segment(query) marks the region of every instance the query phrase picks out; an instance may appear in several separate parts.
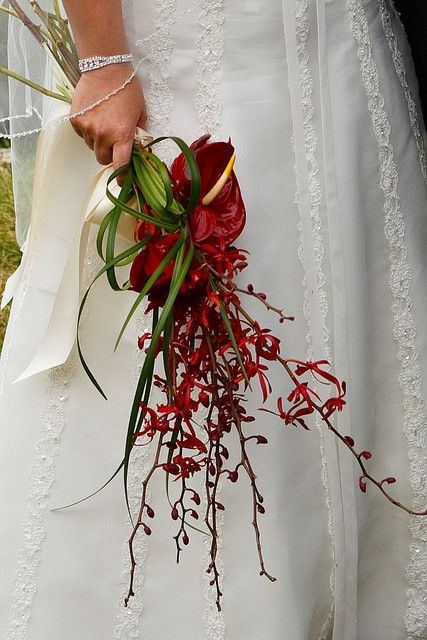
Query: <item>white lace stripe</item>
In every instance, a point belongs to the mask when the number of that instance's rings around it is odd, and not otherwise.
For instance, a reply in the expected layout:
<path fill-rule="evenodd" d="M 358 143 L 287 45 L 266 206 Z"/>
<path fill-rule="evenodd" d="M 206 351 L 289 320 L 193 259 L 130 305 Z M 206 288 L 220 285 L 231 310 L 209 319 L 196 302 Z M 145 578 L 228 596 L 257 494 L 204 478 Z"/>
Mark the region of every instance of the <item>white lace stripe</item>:
<path fill-rule="evenodd" d="M 391 10 L 396 15 L 396 10 L 393 4 L 390 12 L 388 0 L 381 0 L 380 8 L 380 12 L 383 29 L 390 48 L 395 69 L 403 89 L 407 103 L 409 117 L 412 131 L 414 136 L 418 151 L 421 170 L 425 179 L 427 180 L 427 153 L 425 139 L 423 133 L 423 119 L 420 115 L 407 79 L 405 64 L 402 54 L 399 48 L 398 39 L 393 29 Z"/>
<path fill-rule="evenodd" d="M 392 295 L 393 335 L 397 349 L 397 356 L 400 366 L 399 380 L 403 405 L 403 430 L 407 438 L 410 469 L 409 477 L 413 495 L 413 508 L 419 510 L 423 507 L 427 492 L 427 473 L 426 420 L 424 399 L 422 393 L 423 380 L 417 341 L 417 330 L 411 294 L 413 277 L 412 270 L 407 258 L 406 227 L 398 191 L 399 176 L 390 139 L 391 128 L 385 108 L 384 98 L 381 92 L 378 70 L 370 42 L 368 22 L 361 0 L 347 0 L 352 22 L 352 31 L 358 47 L 362 80 L 367 94 L 374 134 L 378 143 L 379 159 L 381 170 L 381 186 L 384 195 L 385 235 L 389 247 L 390 277 L 389 283 Z M 409 640 L 425 638 L 427 633 L 427 609 L 426 604 L 427 582 L 427 519 L 412 517 L 410 521 L 410 558 L 406 573 L 408 602 L 404 620 Z"/>
<path fill-rule="evenodd" d="M 220 85 L 224 47 L 224 39 L 223 26 L 224 21 L 223 0 L 200 0 L 199 24 L 200 32 L 196 42 L 196 56 L 197 66 L 196 70 L 197 90 L 195 97 L 195 107 L 199 122 L 199 134 L 210 133 L 214 137 L 218 136 L 222 124 L 223 108 Z M 218 612 L 216 604 L 216 587 L 209 584 L 212 578 L 212 573 L 207 573 L 207 569 L 210 563 L 210 537 L 205 535 L 204 544 L 204 549 L 201 560 L 206 607 L 202 615 L 202 620 L 205 628 L 206 636 L 210 640 L 225 640 L 226 634 L 225 621 L 223 611 Z M 216 516 L 218 535 L 217 567 L 219 572 L 219 583 L 222 590 L 222 581 L 224 574 L 224 565 L 222 555 L 222 535 L 224 524 L 224 511 L 218 511 Z M 204 513 L 207 506 L 207 497 L 203 491 L 200 513 Z M 218 486 L 218 495 L 222 492 L 223 481 L 221 476 Z"/>
<path fill-rule="evenodd" d="M 43 544 L 47 534 L 48 499 L 55 480 L 55 459 L 60 451 L 62 434 L 66 423 L 65 402 L 68 396 L 68 390 L 77 367 L 77 356 L 75 348 L 66 363 L 60 367 L 52 369 L 49 374 L 49 385 L 46 390 L 46 402 L 39 419 L 40 424 L 39 435 L 35 450 L 33 462 L 29 471 L 28 486 L 24 517 L 21 524 L 20 545 L 17 555 L 17 567 L 14 573 L 8 626 L 1 640 L 28 640 L 28 623 L 30 619 L 32 607 L 38 589 L 38 568 L 40 563 Z M 83 287 L 87 287 L 95 273 L 90 266 L 92 260 L 87 260 L 84 265 L 83 274 Z M 83 327 L 87 317 L 87 312 L 82 315 L 81 323 Z"/>
<path fill-rule="evenodd" d="M 171 35 L 171 28 L 177 22 L 176 9 L 176 0 L 153 0 L 153 16 L 152 33 L 140 43 L 150 62 L 148 69 L 148 86 L 145 84 L 145 95 L 150 116 L 150 132 L 156 135 L 171 135 L 172 116 L 174 108 L 174 96 L 169 85 L 173 51 L 173 39 Z M 127 607 L 124 607 L 124 599 L 128 592 L 129 584 L 130 559 L 128 543 L 128 539 L 124 540 L 122 554 L 121 588 L 117 600 L 117 622 L 114 632 L 114 640 L 127 640 L 140 637 L 140 629 L 144 605 L 144 595 L 143 591 L 146 563 L 149 555 L 150 545 L 148 536 L 141 530 L 136 538 L 134 548 L 137 560 L 135 583 L 135 597 L 131 598 Z M 151 445 L 134 447 L 130 464 L 128 482 L 131 512 L 136 515 L 139 510 L 142 482 L 149 472 Z M 134 360 L 134 387 L 136 385 L 145 355 L 137 349 L 137 337 L 147 331 L 151 331 L 151 319 L 140 311 L 136 325 Z M 161 151 L 163 159 L 168 162 L 172 161 L 171 148 L 164 146 Z M 130 536 L 131 524 L 129 520 L 126 524 Z M 147 490 L 147 498 L 150 502 L 151 493 Z"/>
<path fill-rule="evenodd" d="M 300 211 L 298 255 L 304 270 L 304 314 L 307 326 L 307 357 L 312 360 L 314 356 L 324 357 L 331 361 L 329 342 L 330 333 L 326 321 L 328 310 L 327 292 L 324 287 L 325 277 L 323 270 L 324 247 L 321 216 L 320 212 L 324 195 L 321 182 L 321 174 L 318 159 L 318 129 L 313 120 L 315 109 L 313 99 L 314 80 L 310 67 L 310 61 L 307 44 L 310 37 L 310 21 L 315 18 L 310 14 L 308 0 L 296 0 L 296 32 L 298 67 L 303 116 L 305 156 L 308 172 L 306 177 L 307 185 L 302 185 L 299 174 L 297 196 Z M 322 471 L 321 478 L 325 493 L 325 501 L 327 512 L 327 523 L 330 540 L 331 565 L 329 579 L 331 594 L 330 610 L 318 640 L 324 640 L 329 632 L 333 623 L 335 604 L 335 531 L 332 509 L 330 484 L 323 426 L 317 415 L 316 422 L 319 436 Z M 300 190 L 307 186 L 310 201 L 307 205 L 305 216 Z M 310 302 L 312 290 L 316 291 L 318 308 L 317 312 L 312 306 L 315 301 Z M 320 318 L 319 332 L 313 330 L 313 318 Z M 312 244 L 313 260 L 308 260 L 307 243 Z M 323 44 L 319 41 L 318 60 L 320 65 Z M 321 75 L 319 68 L 319 83 Z"/>

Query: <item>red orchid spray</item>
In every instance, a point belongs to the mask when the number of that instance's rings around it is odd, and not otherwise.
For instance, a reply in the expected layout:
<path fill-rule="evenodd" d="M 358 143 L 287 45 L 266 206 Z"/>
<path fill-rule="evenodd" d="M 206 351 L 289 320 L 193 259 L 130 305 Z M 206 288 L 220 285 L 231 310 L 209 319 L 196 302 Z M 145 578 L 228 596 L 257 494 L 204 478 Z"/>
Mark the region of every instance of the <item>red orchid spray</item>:
<path fill-rule="evenodd" d="M 253 506 L 251 520 L 253 524 L 261 574 L 274 581 L 274 577 L 266 570 L 262 549 L 259 519 L 265 511 L 264 500 L 251 459 L 252 445 L 267 445 L 267 438 L 255 430 L 256 417 L 247 413 L 246 402 L 248 392 L 258 390 L 264 405 L 274 392 L 268 378 L 271 366 L 279 366 L 291 381 L 293 389 L 287 397 L 276 396 L 277 412 L 264 406 L 260 409 L 277 415 L 283 424 L 309 429 L 307 419 L 315 412 L 356 459 L 361 470 L 359 487 L 365 493 L 368 480 L 377 487 L 390 502 L 413 515 L 423 515 L 427 512 L 415 512 L 395 500 L 387 491 L 387 486 L 395 482 L 394 476 L 377 481 L 368 471 L 364 463 L 372 457 L 369 451 L 357 452 L 353 438 L 340 434 L 333 422 L 334 414 L 345 407 L 346 384 L 333 375 L 328 361 L 306 362 L 282 356 L 280 339 L 264 328 L 245 310 L 242 299 L 250 296 L 277 316 L 279 323 L 294 319 L 271 304 L 263 292 L 257 292 L 251 283 L 245 289 L 237 286 L 236 277 L 247 267 L 247 253 L 233 246 L 246 222 L 245 207 L 234 170 L 235 153 L 231 142 L 213 142 L 207 134 L 188 147 L 180 138 L 171 138 L 182 150 L 169 170 L 153 152 L 153 146 L 166 138 L 160 138 L 143 147 L 135 145 L 130 165 L 115 172 L 109 182 L 122 172 L 126 173 L 125 182 L 117 199 L 107 188 L 107 194 L 114 206 L 101 225 L 97 241 L 98 252 L 105 263 L 93 282 L 105 273 L 113 290 L 135 290 L 135 301 L 119 334 L 118 343 L 130 319 L 144 299 L 148 299 L 146 310 L 152 317 L 152 331 L 138 338 L 138 345 L 145 355 L 129 419 L 122 462 L 109 481 L 123 469 L 125 494 L 129 509 L 127 482 L 128 466 L 133 446 L 155 446 L 154 462 L 143 482 L 139 509 L 129 541 L 131 562 L 129 591 L 125 604 L 134 593 L 135 559 L 133 541 L 140 530 L 151 536 L 155 511 L 147 501 L 147 488 L 154 473 L 165 472 L 167 497 L 177 529 L 175 539 L 177 562 L 183 547 L 189 544 L 191 530 L 200 532 L 211 537 L 209 573 L 216 588 L 218 610 L 222 596 L 217 565 L 217 512 L 227 507 L 218 500 L 218 486 L 221 476 L 235 483 L 242 474 L 249 477 Z M 115 254 L 115 236 L 120 217 L 125 212 L 136 218 L 135 244 L 120 254 Z M 192 477 L 203 472 L 207 508 L 201 513 L 201 496 L 191 485 Z M 239 460 L 233 465 L 223 435 L 233 433 Z M 131 264 L 130 275 L 121 286 L 117 279 L 117 269 Z M 163 399 L 154 407 L 150 401 L 153 385 L 160 389 Z M 92 381 L 104 396 L 103 392 L 85 361 L 77 339 L 82 363 Z M 322 383 L 326 397 L 321 399 L 318 383 Z M 82 301 L 83 309 L 90 286 Z M 204 528 L 194 524 L 203 520 Z"/>

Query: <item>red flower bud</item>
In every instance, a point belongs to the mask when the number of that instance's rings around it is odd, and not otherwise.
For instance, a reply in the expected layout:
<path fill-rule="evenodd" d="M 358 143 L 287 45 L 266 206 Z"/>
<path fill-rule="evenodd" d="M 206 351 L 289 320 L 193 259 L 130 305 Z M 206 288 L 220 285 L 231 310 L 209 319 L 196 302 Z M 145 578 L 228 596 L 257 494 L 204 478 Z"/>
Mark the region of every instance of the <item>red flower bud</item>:
<path fill-rule="evenodd" d="M 381 484 L 385 483 L 388 484 L 392 484 L 396 482 L 396 478 L 394 477 L 387 477 L 381 481 Z"/>
<path fill-rule="evenodd" d="M 267 444 L 268 442 L 267 438 L 265 436 L 261 435 L 257 435 L 256 437 L 257 441 L 257 444 Z"/>
<path fill-rule="evenodd" d="M 178 509 L 175 507 L 173 507 L 171 512 L 171 516 L 173 520 L 177 520 L 179 516 Z"/>
<path fill-rule="evenodd" d="M 265 509 L 263 505 L 259 504 L 257 504 L 257 509 L 259 513 L 263 514 L 265 513 Z"/>
<path fill-rule="evenodd" d="M 152 532 L 149 526 L 144 523 L 142 523 L 142 525 L 146 534 L 149 535 L 151 535 Z"/>
<path fill-rule="evenodd" d="M 365 476 L 361 476 L 359 479 L 359 486 L 362 492 L 366 493 L 366 482 L 364 480 Z"/>
<path fill-rule="evenodd" d="M 349 436 L 345 436 L 344 439 L 351 447 L 354 447 L 355 442 L 354 442 L 353 438 Z"/>
<path fill-rule="evenodd" d="M 238 472 L 236 471 L 232 471 L 228 472 L 228 479 L 232 482 L 236 482 L 238 479 Z"/>
<path fill-rule="evenodd" d="M 367 460 L 371 458 L 372 456 L 371 452 L 367 451 L 362 451 L 359 455 L 359 457 L 363 458 Z"/>
<path fill-rule="evenodd" d="M 190 512 L 191 516 L 195 519 L 198 519 L 199 518 L 199 514 L 193 509 L 191 509 Z"/>
<path fill-rule="evenodd" d="M 220 510 L 225 510 L 225 508 L 223 504 L 218 502 L 216 502 L 216 507 Z"/>
<path fill-rule="evenodd" d="M 187 534 L 185 533 L 184 532 L 182 539 L 182 540 L 184 544 L 184 545 L 188 545 L 189 541 L 189 538 Z"/>
<path fill-rule="evenodd" d="M 200 496 L 198 493 L 194 492 L 192 497 L 190 498 L 198 505 L 200 505 L 201 501 Z"/>
<path fill-rule="evenodd" d="M 153 518 L 155 516 L 155 512 L 154 511 L 150 506 L 146 505 L 146 509 L 148 517 Z"/>

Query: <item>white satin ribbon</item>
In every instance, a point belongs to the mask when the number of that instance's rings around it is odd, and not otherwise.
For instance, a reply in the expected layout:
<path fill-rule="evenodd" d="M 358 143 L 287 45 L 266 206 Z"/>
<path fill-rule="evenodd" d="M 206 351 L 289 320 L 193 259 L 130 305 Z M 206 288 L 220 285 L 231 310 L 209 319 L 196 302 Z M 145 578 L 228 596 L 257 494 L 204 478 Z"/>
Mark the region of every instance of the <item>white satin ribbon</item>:
<path fill-rule="evenodd" d="M 96 165 L 91 155 L 72 131 L 70 125 L 62 122 L 44 132 L 40 138 L 36 162 L 33 194 L 33 207 L 30 227 L 20 266 L 8 279 L 2 299 L 1 308 L 5 307 L 22 284 L 43 290 L 43 280 L 48 279 L 51 296 L 40 295 L 40 304 L 46 306 L 48 321 L 44 335 L 39 344 L 35 346 L 34 355 L 26 368 L 14 382 L 18 382 L 43 371 L 65 363 L 74 345 L 80 300 L 80 261 L 85 254 L 89 225 L 93 223 L 99 225 L 113 205 L 106 195 L 107 182 L 113 171 L 112 165 L 105 167 L 93 174 Z M 130 215 L 123 213 L 117 232 L 123 240 L 133 242 L 135 221 Z M 64 164 L 68 161 L 62 154 L 69 154 L 80 163 L 78 175 L 64 171 Z M 109 188 L 116 196 L 120 188 L 116 183 Z M 76 183 L 64 185 L 64 175 L 69 175 L 69 179 Z M 80 211 L 75 211 L 76 203 L 79 203 Z M 63 165 L 55 172 L 59 161 Z M 85 179 L 86 184 L 78 183 Z"/>

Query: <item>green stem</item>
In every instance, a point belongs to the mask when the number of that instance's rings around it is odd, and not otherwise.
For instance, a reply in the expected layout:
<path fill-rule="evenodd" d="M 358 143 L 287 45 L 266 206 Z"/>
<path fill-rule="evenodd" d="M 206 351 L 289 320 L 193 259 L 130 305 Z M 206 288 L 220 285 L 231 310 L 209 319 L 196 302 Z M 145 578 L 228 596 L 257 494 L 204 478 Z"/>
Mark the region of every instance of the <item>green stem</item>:
<path fill-rule="evenodd" d="M 16 73 L 11 71 L 3 66 L 0 66 L 0 72 L 8 76 L 29 86 L 44 95 L 69 103 L 66 97 L 58 93 L 49 90 Z"/>

